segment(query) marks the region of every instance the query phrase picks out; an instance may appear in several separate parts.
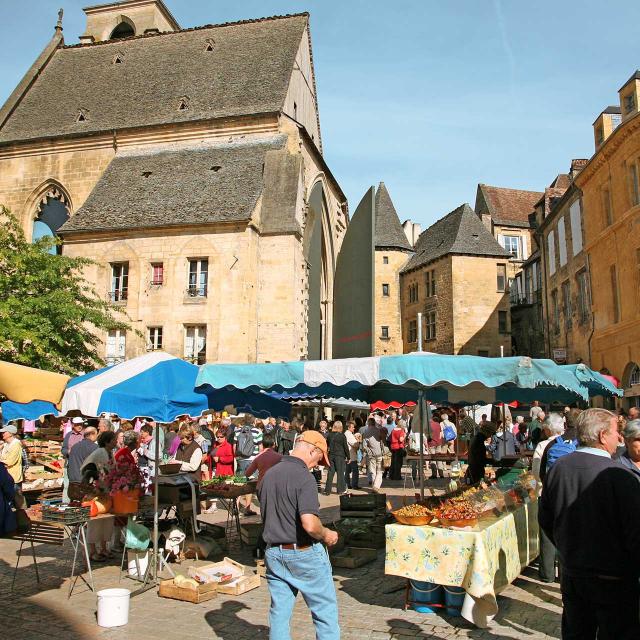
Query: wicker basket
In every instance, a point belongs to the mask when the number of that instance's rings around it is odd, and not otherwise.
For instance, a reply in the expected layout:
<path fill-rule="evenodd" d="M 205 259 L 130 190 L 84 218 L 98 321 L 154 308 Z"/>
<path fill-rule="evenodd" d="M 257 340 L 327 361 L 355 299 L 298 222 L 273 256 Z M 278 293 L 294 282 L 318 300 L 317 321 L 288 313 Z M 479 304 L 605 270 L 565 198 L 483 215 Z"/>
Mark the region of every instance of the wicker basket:
<path fill-rule="evenodd" d="M 399 514 L 397 511 L 393 511 L 392 514 L 398 523 L 413 526 L 422 526 L 427 525 L 431 523 L 435 516 L 434 515 L 416 516 L 407 516 Z"/>

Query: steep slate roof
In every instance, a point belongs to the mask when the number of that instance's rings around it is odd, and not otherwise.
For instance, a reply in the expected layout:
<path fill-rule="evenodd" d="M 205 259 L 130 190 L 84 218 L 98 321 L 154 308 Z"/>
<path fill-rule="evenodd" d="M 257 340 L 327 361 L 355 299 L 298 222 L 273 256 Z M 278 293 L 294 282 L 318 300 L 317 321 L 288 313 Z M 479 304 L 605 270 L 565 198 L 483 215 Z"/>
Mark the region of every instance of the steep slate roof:
<path fill-rule="evenodd" d="M 469 205 L 465 203 L 442 218 L 425 230 L 419 237 L 415 247 L 415 254 L 402 269 L 402 274 L 411 271 L 449 254 L 509 258 L 510 254 L 501 247 Z"/>
<path fill-rule="evenodd" d="M 380 182 L 375 198 L 375 230 L 374 241 L 376 249 L 395 249 L 407 251 L 413 251 L 413 250 L 403 230 L 397 213 L 384 182 Z"/>
<path fill-rule="evenodd" d="M 539 192 L 497 187 L 479 183 L 478 189 L 483 195 L 488 208 L 488 212 L 495 223 L 500 224 L 529 227 L 528 217 L 543 194 Z"/>
<path fill-rule="evenodd" d="M 189 29 L 174 32 L 136 36 L 120 40 L 59 47 L 0 130 L 0 143 L 65 135 L 103 132 L 117 129 L 252 114 L 276 112 L 283 108 L 296 55 L 308 21 L 307 13 Z M 85 122 L 75 122 L 81 109 L 87 114 Z M 214 51 L 205 51 L 207 38 L 214 41 Z M 187 98 L 188 108 L 180 111 L 179 104 L 182 97 Z M 122 64 L 112 63 L 118 53 L 122 56 Z"/>
<path fill-rule="evenodd" d="M 119 155 L 112 160 L 83 205 L 60 229 L 61 234 L 79 231 L 92 231 L 207 224 L 211 223 L 248 221 L 264 188 L 263 166 L 267 152 L 283 148 L 286 136 L 279 135 L 271 137 L 260 143 L 231 143 L 200 147 L 167 148 L 145 153 L 136 152 Z"/>

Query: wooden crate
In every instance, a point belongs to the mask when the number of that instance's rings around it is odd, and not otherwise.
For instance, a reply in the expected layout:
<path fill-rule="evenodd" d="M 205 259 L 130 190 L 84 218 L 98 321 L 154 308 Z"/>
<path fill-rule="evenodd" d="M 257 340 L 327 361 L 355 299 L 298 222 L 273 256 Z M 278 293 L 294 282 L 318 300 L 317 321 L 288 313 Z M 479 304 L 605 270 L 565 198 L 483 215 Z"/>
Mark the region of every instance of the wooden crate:
<path fill-rule="evenodd" d="M 354 495 L 348 494 L 346 495 L 340 496 L 340 507 L 341 511 L 377 511 L 386 509 L 386 494 L 376 494 Z"/>
<path fill-rule="evenodd" d="M 225 583 L 214 583 L 218 593 L 232 595 L 240 595 L 244 593 L 260 586 L 260 577 L 254 570 L 227 557 L 225 557 L 221 562 L 209 564 L 198 567 L 199 570 L 219 569 L 223 571 L 225 567 L 232 567 L 236 576 L 233 580 Z"/>
<path fill-rule="evenodd" d="M 241 538 L 243 543 L 253 547 L 257 542 L 263 530 L 264 525 L 261 523 L 246 523 L 241 525 L 240 530 Z"/>
<path fill-rule="evenodd" d="M 349 568 L 356 568 L 373 561 L 377 558 L 377 550 L 369 548 L 346 547 L 344 551 L 330 556 L 331 563 L 335 566 Z"/>
<path fill-rule="evenodd" d="M 161 580 L 159 588 L 159 596 L 198 604 L 216 597 L 217 593 L 215 584 L 209 584 L 199 585 L 196 590 L 177 586 L 172 578 L 168 580 Z"/>
<path fill-rule="evenodd" d="M 246 569 L 249 573 L 232 581 L 233 582 L 218 585 L 217 590 L 219 594 L 240 595 L 244 593 L 260 586 L 260 575 L 259 575 L 248 567 Z"/>

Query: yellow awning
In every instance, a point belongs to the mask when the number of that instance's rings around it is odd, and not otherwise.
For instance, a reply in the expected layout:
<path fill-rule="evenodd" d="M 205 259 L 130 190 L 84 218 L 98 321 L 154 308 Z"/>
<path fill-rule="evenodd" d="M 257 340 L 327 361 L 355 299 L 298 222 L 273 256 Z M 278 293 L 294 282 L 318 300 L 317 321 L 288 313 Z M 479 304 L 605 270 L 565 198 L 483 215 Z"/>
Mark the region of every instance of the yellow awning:
<path fill-rule="evenodd" d="M 58 404 L 61 400 L 70 377 L 65 375 L 41 370 L 17 364 L 0 361 L 0 392 L 10 400 L 20 403 L 26 403 L 35 400 L 47 401 Z"/>

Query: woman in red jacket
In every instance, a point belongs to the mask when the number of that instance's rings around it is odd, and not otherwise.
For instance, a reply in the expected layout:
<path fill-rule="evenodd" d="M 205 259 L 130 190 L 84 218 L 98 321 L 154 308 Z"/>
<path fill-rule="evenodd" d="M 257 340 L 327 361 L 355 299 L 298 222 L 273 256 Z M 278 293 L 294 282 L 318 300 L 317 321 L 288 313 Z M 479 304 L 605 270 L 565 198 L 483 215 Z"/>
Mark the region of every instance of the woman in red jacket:
<path fill-rule="evenodd" d="M 390 480 L 401 480 L 401 472 L 405 446 L 406 435 L 404 429 L 398 424 L 396 424 L 390 435 L 390 447 L 392 459 L 391 461 L 390 476 Z"/>
<path fill-rule="evenodd" d="M 233 465 L 234 461 L 233 446 L 227 441 L 225 429 L 219 429 L 216 435 L 216 443 L 214 446 L 212 454 L 215 465 L 215 476 L 234 475 L 234 469 Z"/>

